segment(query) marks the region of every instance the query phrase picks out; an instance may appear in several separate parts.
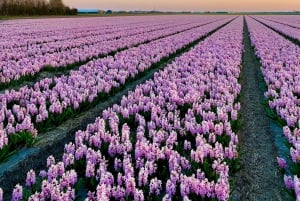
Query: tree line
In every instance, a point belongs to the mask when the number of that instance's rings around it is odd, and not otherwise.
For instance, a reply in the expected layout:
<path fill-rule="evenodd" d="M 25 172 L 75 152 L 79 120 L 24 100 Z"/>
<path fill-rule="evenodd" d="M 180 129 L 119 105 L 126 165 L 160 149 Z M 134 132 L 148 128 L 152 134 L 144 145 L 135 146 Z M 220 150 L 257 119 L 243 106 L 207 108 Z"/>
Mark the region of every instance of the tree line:
<path fill-rule="evenodd" d="M 9 16 L 18 16 L 45 15 L 76 15 L 77 13 L 77 9 L 72 9 L 68 7 L 63 4 L 62 0 L 9 0 L 0 0 L 0 15 Z"/>

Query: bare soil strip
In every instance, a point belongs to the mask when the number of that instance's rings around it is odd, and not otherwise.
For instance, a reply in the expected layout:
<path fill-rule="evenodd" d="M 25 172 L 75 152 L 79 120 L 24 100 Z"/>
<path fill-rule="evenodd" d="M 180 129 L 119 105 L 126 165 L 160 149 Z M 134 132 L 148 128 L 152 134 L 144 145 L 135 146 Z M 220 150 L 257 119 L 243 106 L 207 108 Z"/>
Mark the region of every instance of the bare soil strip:
<path fill-rule="evenodd" d="M 270 127 L 272 120 L 268 118 L 264 106 L 262 105 L 264 89 L 259 85 L 261 74 L 260 65 L 251 46 L 248 28 L 244 20 L 244 46 L 243 65 L 241 73 L 242 94 L 241 97 L 241 109 L 240 113 L 241 117 L 241 128 L 238 133 L 240 148 L 240 156 L 241 170 L 234 175 L 234 189 L 232 193 L 232 200 L 237 201 L 287 201 L 291 199 L 287 194 L 284 189 L 283 177 L 279 171 L 276 160 L 277 154 L 277 149 L 275 145 L 275 135 L 271 132 Z"/>
<path fill-rule="evenodd" d="M 164 68 L 176 58 L 188 51 L 197 44 L 234 20 L 235 18 L 217 28 L 206 35 L 193 42 L 168 58 L 164 59 L 159 66 L 156 66 L 138 79 L 129 83 L 121 90 L 106 100 L 101 101 L 94 107 L 78 115 L 74 118 L 71 118 L 61 125 L 45 133 L 41 134 L 41 140 L 31 148 L 24 148 L 20 150 L 10 158 L 7 162 L 0 164 L 0 185 L 3 189 L 4 193 L 4 200 L 10 200 L 13 187 L 19 182 L 20 183 L 24 184 L 26 177 L 26 173 L 31 169 L 35 169 L 38 175 L 40 169 L 41 170 L 46 168 L 46 160 L 49 155 L 53 155 L 56 159 L 60 160 L 66 143 L 74 141 L 74 133 L 79 130 L 84 130 L 89 123 L 93 123 L 98 116 L 102 113 L 102 111 L 111 106 L 120 102 L 122 97 L 130 91 L 134 90 L 136 86 L 143 83 L 147 80 L 153 78 L 154 73 Z"/>

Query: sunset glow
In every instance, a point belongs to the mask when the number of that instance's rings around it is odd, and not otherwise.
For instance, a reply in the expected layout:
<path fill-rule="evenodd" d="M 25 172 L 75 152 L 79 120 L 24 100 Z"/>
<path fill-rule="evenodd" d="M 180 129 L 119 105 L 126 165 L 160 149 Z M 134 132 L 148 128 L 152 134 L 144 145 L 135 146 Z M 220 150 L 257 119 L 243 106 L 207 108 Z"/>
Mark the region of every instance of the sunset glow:
<path fill-rule="evenodd" d="M 95 0 L 63 0 L 66 5 L 77 8 L 96 8 L 104 10 L 108 9 L 117 10 L 150 10 L 173 11 L 293 11 L 300 10 L 300 5 L 299 0 L 273 1 L 269 0 L 246 0 L 242 1 L 238 0 L 197 0 L 163 0 L 165 1 L 157 0 Z"/>

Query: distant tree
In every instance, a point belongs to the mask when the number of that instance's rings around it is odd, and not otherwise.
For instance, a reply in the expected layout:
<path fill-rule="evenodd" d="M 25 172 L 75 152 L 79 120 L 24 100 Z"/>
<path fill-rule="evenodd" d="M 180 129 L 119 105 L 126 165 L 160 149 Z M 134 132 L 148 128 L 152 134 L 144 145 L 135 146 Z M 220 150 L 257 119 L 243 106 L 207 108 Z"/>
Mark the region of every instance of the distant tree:
<path fill-rule="evenodd" d="M 112 10 L 108 10 L 107 9 L 106 14 L 112 14 Z"/>
<path fill-rule="evenodd" d="M 63 0 L 50 0 L 49 3 L 49 4 L 51 11 L 52 14 L 64 14 L 64 11 L 65 7 L 62 1 Z"/>
<path fill-rule="evenodd" d="M 0 11 L 3 15 L 7 15 L 8 9 L 8 0 L 3 0 L 0 6 L 2 7 L 0 7 Z"/>
<path fill-rule="evenodd" d="M 77 9 L 71 9 L 63 4 L 62 0 L 10 0 L 0 0 L 0 15 L 76 15 L 77 13 Z"/>

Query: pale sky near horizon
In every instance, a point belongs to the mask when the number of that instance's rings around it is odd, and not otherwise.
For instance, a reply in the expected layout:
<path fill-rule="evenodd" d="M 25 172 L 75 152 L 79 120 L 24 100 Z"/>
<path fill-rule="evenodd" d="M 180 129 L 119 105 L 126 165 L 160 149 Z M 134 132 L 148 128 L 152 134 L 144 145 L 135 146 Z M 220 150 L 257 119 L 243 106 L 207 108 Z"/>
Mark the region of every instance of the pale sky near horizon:
<path fill-rule="evenodd" d="M 63 0 L 64 3 L 69 6 L 75 8 L 95 8 L 103 10 L 111 9 L 114 10 L 150 10 L 173 11 L 293 11 L 300 10 L 300 0 Z"/>

